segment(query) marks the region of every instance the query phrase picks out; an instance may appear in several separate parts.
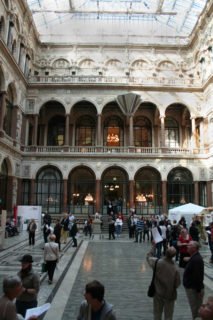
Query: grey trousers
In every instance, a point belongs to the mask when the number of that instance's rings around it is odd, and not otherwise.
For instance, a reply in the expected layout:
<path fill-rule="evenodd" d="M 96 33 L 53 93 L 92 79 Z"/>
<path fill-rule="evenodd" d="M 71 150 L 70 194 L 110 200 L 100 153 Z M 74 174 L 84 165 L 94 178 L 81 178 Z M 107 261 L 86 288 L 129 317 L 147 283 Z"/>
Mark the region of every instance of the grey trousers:
<path fill-rule="evenodd" d="M 153 299 L 154 318 L 154 320 L 162 320 L 162 315 L 164 312 L 164 320 L 171 320 L 173 319 L 173 315 L 174 309 L 175 300 L 169 300 L 162 298 L 157 295 L 155 295 Z"/>
<path fill-rule="evenodd" d="M 198 317 L 198 311 L 201 305 L 202 305 L 204 294 L 204 290 L 202 290 L 199 294 L 196 290 L 192 289 L 185 288 L 186 293 L 191 310 L 192 314 L 192 319 L 196 319 L 194 318 Z"/>

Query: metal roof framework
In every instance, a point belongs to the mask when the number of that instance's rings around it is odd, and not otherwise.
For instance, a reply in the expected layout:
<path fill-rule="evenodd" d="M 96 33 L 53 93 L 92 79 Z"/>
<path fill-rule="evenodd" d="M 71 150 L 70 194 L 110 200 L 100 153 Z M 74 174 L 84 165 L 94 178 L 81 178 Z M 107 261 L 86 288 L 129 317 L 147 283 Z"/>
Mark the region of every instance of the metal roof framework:
<path fill-rule="evenodd" d="M 59 43 L 64 42 L 74 43 L 89 42 L 120 41 L 126 41 L 127 38 L 136 43 L 153 44 L 171 44 L 175 45 L 187 44 L 194 29 L 209 0 L 116 0 L 26 0 L 32 13 L 36 27 L 42 42 L 54 42 Z"/>

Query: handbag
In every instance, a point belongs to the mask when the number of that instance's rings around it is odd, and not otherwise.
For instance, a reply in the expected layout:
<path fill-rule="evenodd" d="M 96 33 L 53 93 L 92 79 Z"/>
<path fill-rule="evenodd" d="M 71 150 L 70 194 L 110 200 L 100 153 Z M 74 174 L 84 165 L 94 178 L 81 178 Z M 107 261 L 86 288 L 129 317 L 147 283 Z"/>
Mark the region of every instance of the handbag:
<path fill-rule="evenodd" d="M 155 263 L 154 268 L 152 279 L 148 289 L 147 295 L 149 296 L 147 297 L 154 297 L 155 293 L 155 286 L 154 282 L 156 270 L 156 265 L 157 267 L 158 258 Z"/>
<path fill-rule="evenodd" d="M 41 269 L 42 273 L 48 272 L 47 271 L 47 265 L 44 261 L 41 266 L 42 271 Z"/>

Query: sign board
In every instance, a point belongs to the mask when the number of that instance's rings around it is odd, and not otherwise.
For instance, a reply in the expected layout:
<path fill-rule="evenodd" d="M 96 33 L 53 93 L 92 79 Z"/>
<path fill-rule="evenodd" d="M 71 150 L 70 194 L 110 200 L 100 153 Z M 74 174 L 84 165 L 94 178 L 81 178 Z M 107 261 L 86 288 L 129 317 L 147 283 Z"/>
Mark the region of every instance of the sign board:
<path fill-rule="evenodd" d="M 40 230 L 41 228 L 42 206 L 18 206 L 17 209 L 17 215 L 18 219 L 20 222 L 20 230 L 27 230 L 27 228 L 28 224 L 31 219 L 35 219 L 35 221 L 37 225 L 37 230 Z"/>

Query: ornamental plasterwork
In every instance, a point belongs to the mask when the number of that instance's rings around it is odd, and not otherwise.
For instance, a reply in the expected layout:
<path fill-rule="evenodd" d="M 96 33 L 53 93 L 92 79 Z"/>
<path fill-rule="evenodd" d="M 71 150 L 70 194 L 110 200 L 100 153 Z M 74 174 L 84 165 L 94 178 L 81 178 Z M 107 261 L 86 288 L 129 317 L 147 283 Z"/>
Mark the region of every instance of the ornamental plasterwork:
<path fill-rule="evenodd" d="M 31 168 L 31 166 L 29 165 L 24 165 L 22 168 L 22 173 L 23 177 L 28 178 L 30 178 Z"/>
<path fill-rule="evenodd" d="M 203 180 L 206 180 L 206 173 L 204 168 L 200 168 L 200 172 L 199 173 L 201 182 Z"/>
<path fill-rule="evenodd" d="M 20 176 L 20 175 L 21 169 L 20 171 L 21 167 L 20 169 L 20 164 L 16 163 L 15 168 L 15 176 Z"/>
<path fill-rule="evenodd" d="M 209 176 L 212 181 L 213 179 L 213 167 L 211 167 L 209 171 Z"/>

